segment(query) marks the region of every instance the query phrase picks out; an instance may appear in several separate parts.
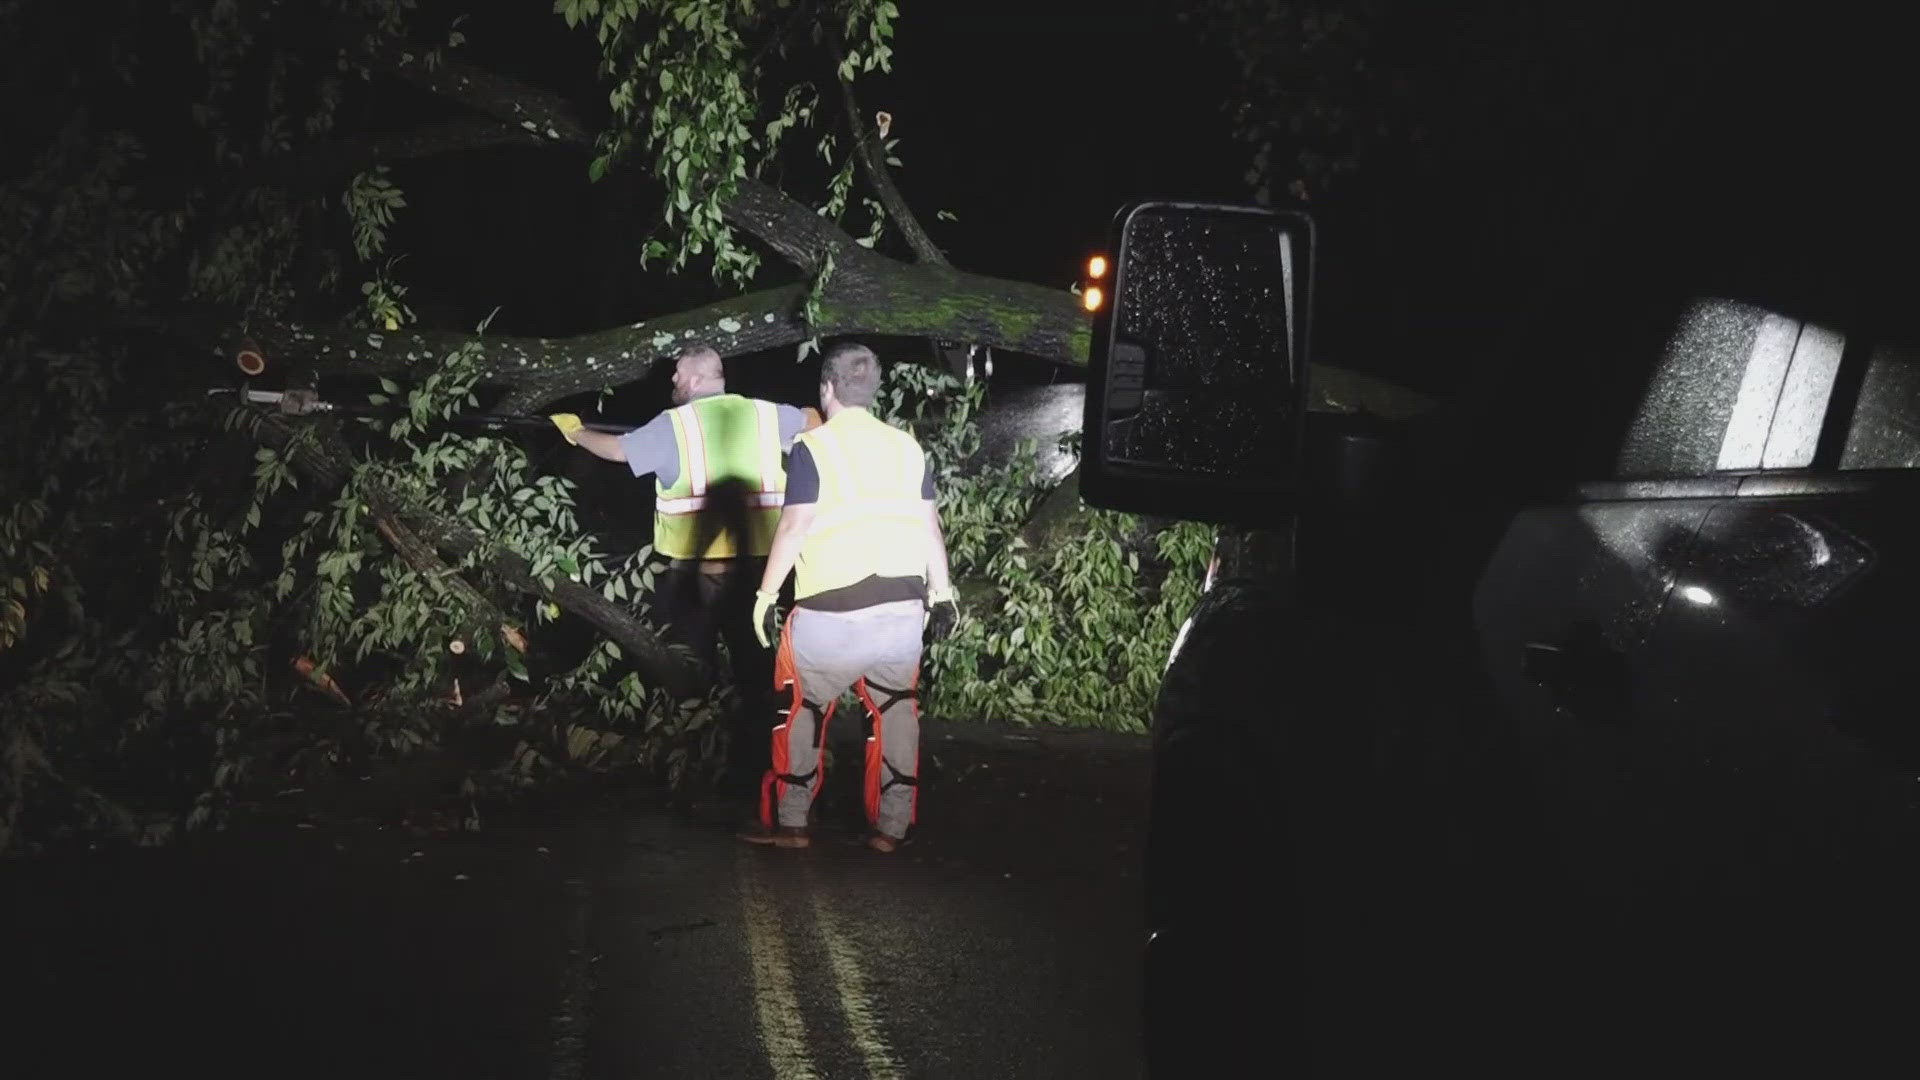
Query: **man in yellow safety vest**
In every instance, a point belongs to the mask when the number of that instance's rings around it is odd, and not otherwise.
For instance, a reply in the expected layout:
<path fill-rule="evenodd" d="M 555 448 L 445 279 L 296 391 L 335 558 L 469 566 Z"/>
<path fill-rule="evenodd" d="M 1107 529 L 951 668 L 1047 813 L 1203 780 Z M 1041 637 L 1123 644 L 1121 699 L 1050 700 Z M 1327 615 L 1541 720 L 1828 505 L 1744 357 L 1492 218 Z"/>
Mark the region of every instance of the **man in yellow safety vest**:
<path fill-rule="evenodd" d="M 789 570 L 795 571 L 795 603 L 776 651 L 774 682 L 776 697 L 786 698 L 773 732 L 771 768 L 762 785 L 760 821 L 741 838 L 782 847 L 806 847 L 808 815 L 825 773 L 822 758 L 827 724 L 842 693 L 854 689 L 873 722 L 865 753 L 865 805 L 871 848 L 894 852 L 916 816 L 919 730 L 917 688 L 924 631 L 943 638 L 958 621 L 930 467 L 914 437 L 877 419 L 869 410 L 882 379 L 879 360 L 865 345 L 841 344 L 824 354 L 820 398 L 827 422 L 798 436 L 788 464 L 786 497 L 756 597 L 751 626 L 769 648 L 778 630 L 774 604 Z"/>
<path fill-rule="evenodd" d="M 654 592 L 656 614 L 666 622 L 670 640 L 689 645 L 711 672 L 717 670 L 717 639 L 725 637 L 742 705 L 734 723 L 731 758 L 737 781 L 748 784 L 766 767 L 765 721 L 771 715 L 763 694 L 772 681 L 768 655 L 744 628 L 783 502 L 785 475 L 781 456 L 816 415 L 813 411 L 727 393 L 721 356 L 702 345 L 679 353 L 673 374 L 673 408 L 631 432 L 616 435 L 586 430 L 576 414 L 555 414 L 550 418 L 566 439 L 601 458 L 627 464 L 636 477 L 652 474 L 655 479 L 654 549 L 670 561 Z"/>

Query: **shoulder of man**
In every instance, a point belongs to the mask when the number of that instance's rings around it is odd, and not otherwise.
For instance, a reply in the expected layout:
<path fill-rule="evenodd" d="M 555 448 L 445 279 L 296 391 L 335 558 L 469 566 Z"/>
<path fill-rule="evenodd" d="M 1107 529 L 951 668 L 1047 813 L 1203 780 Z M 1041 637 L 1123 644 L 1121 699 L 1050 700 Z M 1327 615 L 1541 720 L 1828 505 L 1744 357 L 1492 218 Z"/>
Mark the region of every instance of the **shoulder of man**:
<path fill-rule="evenodd" d="M 679 439 L 674 418 L 670 410 L 654 417 L 642 425 L 618 437 L 628 464 L 635 476 L 653 474 L 669 487 L 677 476 L 679 457 Z"/>
<path fill-rule="evenodd" d="M 911 446 L 917 451 L 924 453 L 924 450 L 917 436 L 907 427 L 888 422 L 882 421 L 885 426 L 897 433 L 900 441 Z"/>
<path fill-rule="evenodd" d="M 685 404 L 671 408 L 663 415 L 700 416 L 703 410 L 742 410 L 753 411 L 763 404 L 779 408 L 778 404 L 727 392 L 716 394 L 712 394 L 697 398 Z"/>
<path fill-rule="evenodd" d="M 797 420 L 802 418 L 802 412 L 798 407 L 775 401 L 728 392 L 724 392 L 696 399 L 689 406 L 704 403 L 723 403 L 736 406 L 749 406 L 757 409 L 762 406 L 772 407 L 784 425 L 790 417 Z"/>
<path fill-rule="evenodd" d="M 645 438 L 664 434 L 671 439 L 676 420 L 675 415 L 676 409 L 670 408 L 657 414 L 646 422 L 621 437 Z"/>
<path fill-rule="evenodd" d="M 829 429 L 832 422 L 824 418 L 816 418 L 819 415 L 810 409 L 798 409 L 804 422 L 802 430 L 795 436 L 795 441 L 806 440 L 814 440 L 833 437 Z"/>
<path fill-rule="evenodd" d="M 912 431 L 903 426 L 892 423 L 875 416 L 878 426 L 887 433 L 886 439 L 897 448 L 889 453 L 914 461 L 924 463 L 926 459 L 925 449 Z"/>

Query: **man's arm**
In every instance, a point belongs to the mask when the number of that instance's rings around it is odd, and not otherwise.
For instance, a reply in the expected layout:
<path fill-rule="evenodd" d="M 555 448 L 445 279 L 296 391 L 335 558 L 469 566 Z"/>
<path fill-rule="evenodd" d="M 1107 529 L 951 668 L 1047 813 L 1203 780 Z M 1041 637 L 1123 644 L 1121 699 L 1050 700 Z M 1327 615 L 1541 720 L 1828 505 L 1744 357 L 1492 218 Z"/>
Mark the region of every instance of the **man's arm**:
<path fill-rule="evenodd" d="M 945 597 L 951 594 L 951 584 L 947 550 L 935 500 L 929 499 L 924 501 L 925 515 L 930 537 L 928 561 L 928 584 L 930 597 Z"/>
<path fill-rule="evenodd" d="M 664 413 L 638 428 L 619 435 L 585 429 L 576 415 L 564 413 L 549 417 L 568 441 L 605 460 L 626 463 L 636 477 L 654 473 L 663 488 L 673 486 L 678 476 L 679 469 L 677 440 L 673 432 L 671 415 Z"/>
<path fill-rule="evenodd" d="M 818 426 L 823 422 L 818 411 L 811 407 L 803 408 L 776 402 L 781 449 L 783 453 L 791 451 L 795 437 L 799 434 Z"/>
<path fill-rule="evenodd" d="M 815 517 L 817 503 L 788 504 L 783 507 L 770 548 L 759 589 L 763 593 L 777 593 L 796 561 L 802 545 Z"/>
<path fill-rule="evenodd" d="M 627 462 L 627 455 L 620 436 L 610 433 L 584 429 L 573 433 L 570 440 L 576 445 L 605 460 L 617 462 Z"/>
<path fill-rule="evenodd" d="M 929 534 L 927 611 L 925 627 L 929 639 L 934 642 L 945 640 L 954 632 L 960 620 L 959 607 L 951 586 L 948 556 L 936 503 L 931 497 L 924 500 L 926 522 Z M 931 491 L 930 479 L 925 489 Z"/>

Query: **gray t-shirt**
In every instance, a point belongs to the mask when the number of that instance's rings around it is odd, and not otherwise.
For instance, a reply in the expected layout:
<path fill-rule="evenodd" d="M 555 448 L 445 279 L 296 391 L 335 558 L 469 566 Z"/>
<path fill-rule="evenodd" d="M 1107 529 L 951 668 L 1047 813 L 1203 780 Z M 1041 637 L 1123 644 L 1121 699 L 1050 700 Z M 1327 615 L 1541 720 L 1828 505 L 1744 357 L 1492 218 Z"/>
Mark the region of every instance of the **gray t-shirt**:
<path fill-rule="evenodd" d="M 626 461 L 636 477 L 654 474 L 661 488 L 670 488 L 678 480 L 680 468 L 678 448 L 669 413 L 664 412 L 647 423 L 619 437 Z M 775 402 L 782 453 L 790 451 L 794 438 L 806 427 L 805 413 L 800 408 Z"/>

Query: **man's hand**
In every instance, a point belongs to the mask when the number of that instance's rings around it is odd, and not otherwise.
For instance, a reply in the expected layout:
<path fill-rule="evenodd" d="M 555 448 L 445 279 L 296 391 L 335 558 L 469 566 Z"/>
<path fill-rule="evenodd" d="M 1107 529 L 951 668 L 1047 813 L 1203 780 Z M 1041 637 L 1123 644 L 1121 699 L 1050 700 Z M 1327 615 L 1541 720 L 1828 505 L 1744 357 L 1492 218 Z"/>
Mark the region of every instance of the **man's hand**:
<path fill-rule="evenodd" d="M 763 590 L 757 590 L 755 603 L 752 615 L 756 637 L 764 648 L 773 648 L 778 632 L 778 613 L 776 609 L 777 594 Z"/>
<path fill-rule="evenodd" d="M 583 423 L 576 414 L 568 413 L 550 414 L 549 418 L 569 444 L 578 445 L 576 436 L 583 428 Z"/>
<path fill-rule="evenodd" d="M 947 639 L 959 623 L 959 610 L 953 590 L 949 589 L 934 590 L 929 593 L 928 603 L 929 611 L 926 627 L 930 640 L 938 642 Z"/>

